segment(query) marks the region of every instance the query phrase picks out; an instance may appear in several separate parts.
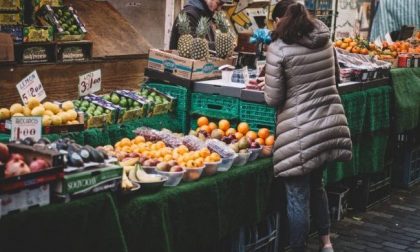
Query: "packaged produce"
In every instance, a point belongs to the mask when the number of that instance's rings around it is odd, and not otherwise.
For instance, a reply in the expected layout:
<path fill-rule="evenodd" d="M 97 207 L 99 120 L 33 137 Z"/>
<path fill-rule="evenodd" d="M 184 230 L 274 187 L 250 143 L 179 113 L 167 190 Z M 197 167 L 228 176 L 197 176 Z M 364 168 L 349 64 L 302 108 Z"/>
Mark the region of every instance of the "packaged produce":
<path fill-rule="evenodd" d="M 151 107 L 149 113 L 153 115 L 155 115 L 167 113 L 172 110 L 174 104 L 175 98 L 169 95 L 163 93 L 153 88 L 148 87 L 144 85 L 143 85 L 139 93 L 137 93 L 151 104 Z"/>
<path fill-rule="evenodd" d="M 75 108 L 79 111 L 84 112 L 85 116 L 86 116 L 85 123 L 88 128 L 97 127 L 101 127 L 105 125 L 105 124 L 109 124 L 116 123 L 118 119 L 119 114 L 121 107 L 105 100 L 102 97 L 92 94 L 85 96 L 78 100 L 73 101 Z"/>
<path fill-rule="evenodd" d="M 48 42 L 53 40 L 53 30 L 51 26 L 40 27 L 38 26 L 28 26 L 23 28 L 23 41 L 26 42 Z"/>
<path fill-rule="evenodd" d="M 205 142 L 201 140 L 197 137 L 193 135 L 189 135 L 184 137 L 183 136 L 182 143 L 183 144 L 188 147 L 188 149 L 196 151 L 200 150 L 206 147 L 206 146 Z"/>
<path fill-rule="evenodd" d="M 116 90 L 110 94 L 104 95 L 103 98 L 105 100 L 121 107 L 121 110 L 119 116 L 119 122 L 123 122 L 144 117 L 147 115 L 150 107 L 150 103 L 144 98 L 137 95 L 135 92 L 127 90 Z"/>
<path fill-rule="evenodd" d="M 146 141 L 157 141 L 162 139 L 157 130 L 152 129 L 147 127 L 140 127 L 135 130 L 134 133 L 139 136 L 143 136 L 144 137 Z"/>
<path fill-rule="evenodd" d="M 21 12 L 17 13 L 0 13 L 0 25 L 19 25 L 23 24 L 23 16 Z"/>
<path fill-rule="evenodd" d="M 74 8 L 65 6 L 61 7 L 52 7 L 49 5 L 45 5 L 37 12 L 37 16 L 41 23 L 45 25 L 50 25 L 54 27 L 56 40 L 64 41 L 73 40 L 82 40 L 87 32 L 87 31 L 84 25 L 76 14 Z"/>
<path fill-rule="evenodd" d="M 19 11 L 23 9 L 23 0 L 0 0 L 0 11 Z"/>
<path fill-rule="evenodd" d="M 23 50 L 23 62 L 26 63 L 35 63 L 48 62 L 48 58 L 47 51 L 45 47 L 30 47 Z"/>
<path fill-rule="evenodd" d="M 213 151 L 217 153 L 224 158 L 228 158 L 234 156 L 235 154 L 235 153 L 229 146 L 222 142 L 218 140 L 214 139 L 208 139 L 206 142 L 206 144 L 209 149 L 209 150 Z"/>

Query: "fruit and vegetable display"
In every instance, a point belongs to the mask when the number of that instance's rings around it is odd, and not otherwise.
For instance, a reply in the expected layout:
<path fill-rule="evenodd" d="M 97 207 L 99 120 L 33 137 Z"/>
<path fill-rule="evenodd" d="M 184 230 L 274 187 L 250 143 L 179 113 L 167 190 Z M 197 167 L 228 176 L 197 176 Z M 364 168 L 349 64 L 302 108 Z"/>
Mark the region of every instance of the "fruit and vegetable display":
<path fill-rule="evenodd" d="M 201 117 L 197 119 L 197 130 L 193 130 L 188 134 L 196 136 L 200 139 L 204 140 L 208 138 L 217 139 L 229 145 L 232 150 L 237 153 L 245 152 L 249 149 L 257 149 L 263 146 L 263 152 L 264 156 L 270 156 L 272 147 L 274 143 L 274 135 L 272 135 L 269 129 L 265 128 L 258 129 L 258 132 L 252 131 L 246 122 L 242 122 L 238 124 L 237 128 L 232 128 L 230 122 L 225 119 L 220 120 L 218 124 L 209 121 L 208 117 Z"/>
<path fill-rule="evenodd" d="M 399 53 L 420 53 L 420 45 L 416 46 L 408 41 L 397 41 L 391 44 L 385 41 L 381 43 L 381 46 L 378 46 L 373 43 L 359 37 L 354 38 L 344 38 L 340 40 L 335 41 L 334 46 L 352 53 L 361 54 L 372 56 L 376 56 L 382 60 L 391 59 L 395 59 Z"/>
<path fill-rule="evenodd" d="M 42 27 L 34 26 L 27 26 L 23 28 L 23 41 L 26 42 L 45 42 L 52 41 L 53 39 L 53 30 L 51 26 Z"/>
<path fill-rule="evenodd" d="M 9 108 L 0 108 L 0 120 L 7 120 L 12 117 L 21 116 L 42 116 L 42 122 L 43 126 L 57 126 L 79 124 L 84 123 L 79 121 L 79 117 L 77 112 L 75 111 L 75 107 L 72 101 L 67 101 L 60 104 L 59 103 L 47 102 L 41 103 L 37 98 L 31 97 L 28 101 L 27 105 L 23 105 L 19 103 L 15 103 Z"/>
<path fill-rule="evenodd" d="M 18 11 L 23 9 L 23 0 L 0 0 L 0 11 Z"/>
<path fill-rule="evenodd" d="M 83 39 L 87 31 L 85 27 L 76 14 L 74 8 L 65 6 L 61 7 L 52 7 L 49 5 L 43 5 L 37 14 L 39 21 L 44 25 L 50 25 L 54 28 L 55 32 L 55 36 L 57 40 L 79 40 Z"/>

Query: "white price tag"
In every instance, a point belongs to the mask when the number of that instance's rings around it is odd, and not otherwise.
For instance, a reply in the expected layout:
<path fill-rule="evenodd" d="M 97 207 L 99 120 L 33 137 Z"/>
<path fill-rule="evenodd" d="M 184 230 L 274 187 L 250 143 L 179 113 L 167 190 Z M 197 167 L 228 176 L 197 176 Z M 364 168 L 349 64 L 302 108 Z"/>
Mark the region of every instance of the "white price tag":
<path fill-rule="evenodd" d="M 79 92 L 79 96 L 83 96 L 94 93 L 101 90 L 101 70 L 99 69 L 94 71 L 93 71 L 79 76 L 79 83 L 78 88 Z"/>
<path fill-rule="evenodd" d="M 243 67 L 242 69 L 244 82 L 246 86 L 248 84 L 250 80 L 248 68 L 247 66 Z"/>
<path fill-rule="evenodd" d="M 40 101 L 42 101 L 47 97 L 44 89 L 36 71 L 35 69 L 34 71 L 27 76 L 21 81 L 20 81 L 16 86 L 21 97 L 22 101 L 25 105 L 28 103 L 29 98 L 34 97 L 38 99 Z"/>
<path fill-rule="evenodd" d="M 38 141 L 42 136 L 42 117 L 12 117 L 11 120 L 12 127 L 11 130 L 11 141 L 18 140 L 22 140 L 28 137 L 30 137 L 36 141 Z"/>

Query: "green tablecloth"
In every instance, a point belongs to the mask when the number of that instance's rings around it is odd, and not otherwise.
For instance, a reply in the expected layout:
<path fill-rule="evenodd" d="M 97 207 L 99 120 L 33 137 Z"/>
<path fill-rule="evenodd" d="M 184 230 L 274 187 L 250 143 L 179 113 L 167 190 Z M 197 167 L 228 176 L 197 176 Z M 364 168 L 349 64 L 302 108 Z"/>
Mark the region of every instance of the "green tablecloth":
<path fill-rule="evenodd" d="M 107 193 L 91 196 L 65 204 L 56 204 L 26 211 L 19 214 L 4 216 L 0 220 L 0 237 L 1 251 L 36 251 L 53 252 L 57 251 L 64 252 L 85 252 L 97 251 L 122 252 L 127 251 L 125 240 L 122 233 L 117 210 L 111 195 Z"/>
<path fill-rule="evenodd" d="M 186 183 L 174 188 L 167 188 L 156 194 L 140 196 L 121 202 L 120 209 L 120 216 L 129 251 L 212 251 L 220 239 L 245 224 L 251 224 L 259 222 L 268 209 L 271 184 L 273 176 L 272 159 L 263 159 L 251 163 L 245 166 L 234 167 L 227 172 L 195 182 Z"/>
<path fill-rule="evenodd" d="M 399 68 L 397 69 L 392 69 L 391 72 L 393 81 L 393 85 L 395 96 L 395 108 L 394 112 L 396 117 L 396 121 L 397 131 L 400 133 L 414 128 L 420 125 L 420 68 Z"/>

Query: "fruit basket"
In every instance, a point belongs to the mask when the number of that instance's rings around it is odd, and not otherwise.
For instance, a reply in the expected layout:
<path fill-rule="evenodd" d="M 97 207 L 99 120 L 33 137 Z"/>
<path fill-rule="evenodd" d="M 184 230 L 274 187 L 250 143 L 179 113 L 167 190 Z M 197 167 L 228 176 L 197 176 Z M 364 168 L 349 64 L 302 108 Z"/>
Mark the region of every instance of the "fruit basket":
<path fill-rule="evenodd" d="M 149 112 L 150 115 L 156 115 L 168 113 L 170 111 L 172 111 L 173 105 L 176 103 L 173 101 L 177 100 L 174 97 L 167 95 L 155 89 L 144 86 L 143 86 L 138 93 L 140 97 L 142 97 L 148 101 L 151 105 Z"/>
<path fill-rule="evenodd" d="M 124 122 L 136 119 L 142 118 L 148 115 L 148 112 L 150 108 L 150 104 L 147 100 L 133 92 L 128 90 L 117 90 L 109 94 L 102 96 L 103 99 L 116 105 L 121 107 L 119 115 L 118 122 Z"/>
<path fill-rule="evenodd" d="M 58 7 L 52 7 L 49 5 L 43 5 L 37 13 L 38 20 L 44 25 L 50 25 L 54 27 L 55 33 L 55 39 L 61 41 L 68 41 L 81 40 L 86 36 L 87 31 L 84 25 L 76 14 L 75 10 L 71 7 L 66 6 Z"/>
<path fill-rule="evenodd" d="M 205 167 L 206 166 L 201 166 L 203 167 L 195 168 L 186 168 L 183 177 L 183 181 L 188 181 L 186 182 L 193 181 L 199 180 L 202 174 Z"/>

